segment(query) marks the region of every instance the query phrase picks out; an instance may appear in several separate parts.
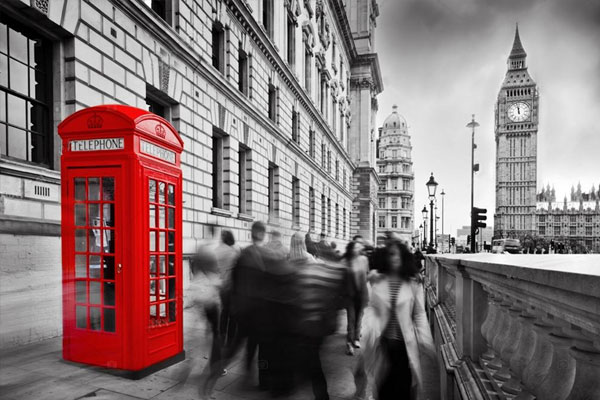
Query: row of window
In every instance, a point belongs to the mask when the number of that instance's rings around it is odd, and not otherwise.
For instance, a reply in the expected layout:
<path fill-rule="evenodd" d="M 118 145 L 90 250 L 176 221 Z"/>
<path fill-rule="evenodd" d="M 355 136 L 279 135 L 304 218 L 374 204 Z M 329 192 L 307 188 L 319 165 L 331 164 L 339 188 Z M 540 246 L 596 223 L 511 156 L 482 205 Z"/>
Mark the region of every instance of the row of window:
<path fill-rule="evenodd" d="M 401 190 L 408 191 L 412 190 L 411 187 L 411 179 L 405 178 L 404 177 L 401 181 L 402 185 L 400 189 L 399 184 L 399 179 L 397 178 L 390 178 L 392 179 L 383 180 L 380 186 L 380 191 L 392 190 Z"/>
<path fill-rule="evenodd" d="M 409 217 L 402 217 L 400 218 L 401 224 L 400 228 L 403 229 L 410 229 L 410 222 L 411 218 Z M 388 227 L 387 224 L 387 220 L 386 216 L 379 216 L 378 221 L 378 227 L 380 228 L 384 228 Z M 398 228 L 398 217 L 396 216 L 391 216 L 390 220 L 391 220 L 390 228 Z"/>
<path fill-rule="evenodd" d="M 380 164 L 378 169 L 380 174 L 381 173 L 391 172 L 394 173 L 398 173 L 400 168 L 399 169 L 400 164 L 396 163 L 393 164 Z M 411 168 L 409 164 L 401 164 L 402 168 L 402 173 L 411 173 Z M 391 170 L 390 172 L 390 167 L 387 167 L 391 165 Z"/>
<path fill-rule="evenodd" d="M 538 220 L 541 224 L 547 221 L 550 222 L 554 220 L 555 222 L 559 222 L 562 220 L 566 222 L 568 221 L 572 224 L 579 222 L 581 222 L 582 217 L 586 223 L 593 223 L 593 215 L 587 215 L 583 216 L 579 215 L 558 215 L 553 217 L 552 215 L 539 215 Z"/>
<path fill-rule="evenodd" d="M 224 178 L 225 162 L 224 153 L 228 145 L 228 136 L 215 129 L 212 142 L 213 150 L 212 175 L 213 207 L 221 209 L 230 209 L 231 205 L 229 199 L 232 194 L 224 191 Z M 238 154 L 238 172 L 239 180 L 237 196 L 239 201 L 239 214 L 251 214 L 251 197 L 247 194 L 251 192 L 252 168 L 252 150 L 240 143 Z M 344 207 L 341 211 L 339 204 L 335 203 L 335 213 L 332 213 L 331 199 L 322 195 L 322 211 L 321 216 L 322 224 L 322 231 L 344 237 L 349 233 L 347 229 L 347 218 L 350 219 Z M 268 215 L 274 220 L 278 220 L 280 216 L 280 193 L 281 183 L 279 166 L 269 161 L 268 172 L 267 193 Z M 300 226 L 301 192 L 300 181 L 297 177 L 292 177 L 291 183 L 292 199 L 292 224 L 295 228 Z M 315 193 L 313 188 L 309 188 L 309 195 L 310 204 L 309 209 L 309 224 L 312 231 L 316 229 Z M 332 231 L 332 214 L 335 219 L 335 227 Z M 343 221 L 340 226 L 340 216 Z M 344 182 L 346 177 L 344 172 Z"/>
<path fill-rule="evenodd" d="M 385 159 L 387 154 L 387 158 L 394 159 L 398 159 L 399 154 L 401 158 L 409 158 L 409 154 L 408 150 L 401 150 L 400 152 L 396 149 L 395 149 L 388 151 L 383 150 L 378 148 L 376 153 L 378 153 L 377 158 L 381 159 Z"/>
<path fill-rule="evenodd" d="M 567 229 L 562 229 L 561 225 L 555 225 L 553 226 L 538 226 L 539 235 L 544 235 L 549 234 L 552 232 L 554 236 L 567 235 Z M 568 236 L 577 236 L 578 234 L 576 227 L 571 226 L 568 231 Z M 593 236 L 593 227 L 589 226 L 585 230 L 585 236 Z"/>
<path fill-rule="evenodd" d="M 412 206 L 411 199 L 407 197 L 401 197 L 401 209 L 405 209 L 408 210 L 412 208 Z M 381 196 L 378 200 L 378 204 L 380 209 L 384 209 L 387 208 L 386 205 L 386 198 Z M 398 207 L 398 198 L 393 196 L 390 200 L 391 205 L 390 208 L 395 209 L 399 208 Z"/>

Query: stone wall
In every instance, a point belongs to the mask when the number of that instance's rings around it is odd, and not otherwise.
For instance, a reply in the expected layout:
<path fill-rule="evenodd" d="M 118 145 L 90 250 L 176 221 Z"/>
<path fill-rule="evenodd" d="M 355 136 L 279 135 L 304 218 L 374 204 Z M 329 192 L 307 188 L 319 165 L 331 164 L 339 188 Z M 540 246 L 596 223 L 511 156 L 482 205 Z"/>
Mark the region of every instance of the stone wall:
<path fill-rule="evenodd" d="M 539 255 L 514 255 L 502 256 L 480 254 L 455 256 L 428 256 L 426 263 L 427 298 L 430 320 L 434 327 L 434 337 L 439 350 L 438 358 L 441 366 L 442 399 L 504 398 L 565 400 L 570 399 L 594 399 L 600 397 L 600 302 L 600 274 L 597 267 L 600 262 L 599 256 Z"/>

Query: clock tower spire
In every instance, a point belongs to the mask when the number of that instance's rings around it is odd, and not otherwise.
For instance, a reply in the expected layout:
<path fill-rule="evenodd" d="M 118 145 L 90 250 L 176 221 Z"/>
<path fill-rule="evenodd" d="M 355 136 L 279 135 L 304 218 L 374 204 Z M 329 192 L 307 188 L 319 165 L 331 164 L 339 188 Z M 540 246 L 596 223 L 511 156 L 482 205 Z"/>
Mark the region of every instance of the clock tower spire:
<path fill-rule="evenodd" d="M 494 234 L 495 238 L 508 237 L 520 238 L 533 233 L 534 225 L 533 217 L 536 207 L 537 171 L 537 145 L 539 98 L 537 85 L 529 74 L 526 62 L 527 55 L 522 44 L 517 24 L 512 48 L 507 61 L 507 71 L 499 92 L 495 108 L 496 170 L 496 204 L 494 218 Z"/>

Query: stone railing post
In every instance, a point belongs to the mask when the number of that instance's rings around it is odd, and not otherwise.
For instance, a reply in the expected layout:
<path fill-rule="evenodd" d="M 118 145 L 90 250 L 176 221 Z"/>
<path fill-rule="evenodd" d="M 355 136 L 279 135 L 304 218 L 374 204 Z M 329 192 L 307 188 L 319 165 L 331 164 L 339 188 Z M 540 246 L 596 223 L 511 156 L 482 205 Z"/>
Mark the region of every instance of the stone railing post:
<path fill-rule="evenodd" d="M 456 274 L 455 293 L 456 317 L 456 338 L 457 350 L 460 355 L 469 357 L 472 360 L 478 360 L 481 355 L 486 351 L 486 343 L 481 331 L 487 312 L 487 296 L 481 285 L 470 278 L 463 268 L 459 267 Z"/>

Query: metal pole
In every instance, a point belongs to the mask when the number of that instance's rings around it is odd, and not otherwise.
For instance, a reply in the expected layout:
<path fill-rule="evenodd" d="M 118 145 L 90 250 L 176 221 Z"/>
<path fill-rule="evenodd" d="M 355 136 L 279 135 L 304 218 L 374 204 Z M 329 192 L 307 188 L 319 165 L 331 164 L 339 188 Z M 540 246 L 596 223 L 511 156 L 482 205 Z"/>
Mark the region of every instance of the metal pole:
<path fill-rule="evenodd" d="M 472 128 L 471 158 L 471 210 L 471 230 L 470 228 L 471 236 L 471 252 L 476 252 L 475 239 L 475 228 L 473 225 L 472 213 L 474 205 L 474 156 L 475 144 L 474 140 L 475 128 L 480 125 L 474 120 L 474 114 L 472 114 L 472 121 L 466 126 Z"/>
<path fill-rule="evenodd" d="M 430 246 L 433 247 L 434 245 L 434 239 L 433 232 L 434 226 L 434 222 L 433 203 L 434 205 L 433 199 L 431 199 L 430 204 L 430 210 L 431 214 L 430 219 Z"/>
<path fill-rule="evenodd" d="M 442 190 L 441 194 L 442 198 L 442 216 L 441 225 L 442 243 L 442 247 L 444 247 L 445 240 L 444 233 L 444 199 L 445 193 L 443 189 Z M 442 252 L 444 249 L 445 248 L 442 248 Z"/>
<path fill-rule="evenodd" d="M 426 236 L 427 228 L 427 221 L 425 217 L 424 221 L 423 236 L 423 248 L 425 248 L 427 244 L 427 234 Z"/>

